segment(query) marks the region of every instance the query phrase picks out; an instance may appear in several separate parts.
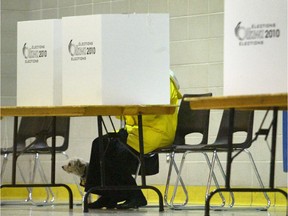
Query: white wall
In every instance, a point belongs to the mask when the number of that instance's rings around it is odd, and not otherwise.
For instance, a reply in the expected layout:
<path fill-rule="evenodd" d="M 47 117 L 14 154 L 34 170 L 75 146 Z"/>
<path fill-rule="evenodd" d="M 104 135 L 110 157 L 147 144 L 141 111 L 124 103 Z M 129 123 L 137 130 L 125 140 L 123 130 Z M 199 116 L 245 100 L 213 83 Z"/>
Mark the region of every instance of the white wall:
<path fill-rule="evenodd" d="M 171 66 L 179 80 L 182 93 L 200 93 L 211 92 L 215 95 L 223 95 L 223 50 L 224 0 L 1 0 L 1 29 L 2 45 L 1 54 L 2 58 L 1 69 L 1 105 L 16 105 L 16 21 L 60 18 L 64 16 L 111 13 L 160 13 L 164 12 L 170 14 L 170 46 Z M 71 118 L 71 127 L 70 146 L 67 152 L 71 157 L 81 157 L 89 161 L 91 141 L 97 136 L 96 117 Z M 204 157 L 200 154 L 190 154 L 186 168 L 186 174 L 185 178 L 189 185 L 205 185 L 207 177 L 208 170 Z M 232 166 L 233 170 L 232 185 L 257 185 L 247 156 L 243 154 Z M 267 147 L 262 138 L 251 149 L 264 180 L 265 185 L 268 185 L 269 165 L 269 159 Z M 276 163 L 276 186 L 286 186 L 287 175 L 282 171 L 282 140 L 281 113 L 279 117 L 278 139 Z M 12 146 L 12 119 L 1 120 L 1 147 Z M 168 165 L 165 155 L 161 155 L 160 174 L 148 178 L 148 183 L 165 185 Z M 57 155 L 57 182 L 72 183 L 72 177 L 64 173 L 60 167 L 64 162 L 64 157 Z M 210 139 L 211 143 L 215 137 L 220 118 L 221 111 L 211 111 Z M 50 169 L 50 157 L 42 157 L 43 164 L 49 177 Z M 31 157 L 26 156 L 21 159 L 21 165 L 28 166 L 32 165 Z M 255 128 L 261 124 L 259 116 L 263 116 L 263 112 L 257 112 L 255 122 Z M 4 181 L 8 181 L 11 177 L 9 170 L 11 166 L 9 162 Z M 224 154 L 221 158 L 226 159 Z"/>

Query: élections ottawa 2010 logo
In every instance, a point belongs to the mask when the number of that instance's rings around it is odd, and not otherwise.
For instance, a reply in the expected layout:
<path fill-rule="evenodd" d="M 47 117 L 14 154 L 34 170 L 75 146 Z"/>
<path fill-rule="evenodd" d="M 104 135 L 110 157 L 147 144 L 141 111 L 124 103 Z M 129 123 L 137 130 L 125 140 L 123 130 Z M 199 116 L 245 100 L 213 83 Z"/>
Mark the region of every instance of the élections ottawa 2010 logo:
<path fill-rule="evenodd" d="M 281 32 L 276 23 L 253 24 L 247 26 L 243 25 L 241 21 L 239 21 L 234 30 L 235 35 L 238 39 L 239 41 L 239 46 L 240 46 L 263 45 L 266 40 L 276 39 L 280 37 L 281 33 Z"/>
<path fill-rule="evenodd" d="M 25 63 L 38 63 L 40 59 L 46 58 L 48 56 L 48 52 L 44 45 L 34 45 L 28 46 L 25 42 L 22 48 L 22 53 L 25 60 Z"/>
<path fill-rule="evenodd" d="M 73 43 L 73 40 L 71 39 L 68 45 L 68 52 L 70 53 L 71 57 L 71 61 L 86 60 L 86 56 L 88 55 L 92 55 L 96 54 L 96 47 L 95 47 L 93 42 L 83 42 Z"/>

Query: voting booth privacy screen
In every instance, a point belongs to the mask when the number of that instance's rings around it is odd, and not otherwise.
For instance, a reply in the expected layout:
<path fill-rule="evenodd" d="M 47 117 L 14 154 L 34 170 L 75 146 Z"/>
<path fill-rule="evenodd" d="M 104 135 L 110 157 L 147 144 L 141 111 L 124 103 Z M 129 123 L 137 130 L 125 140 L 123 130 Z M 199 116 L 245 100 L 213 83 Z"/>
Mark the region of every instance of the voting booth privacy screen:
<path fill-rule="evenodd" d="M 61 105 L 62 90 L 61 83 L 61 75 L 62 71 L 61 66 L 61 54 L 62 50 L 61 35 L 61 20 L 40 20 L 36 21 L 32 21 L 18 22 L 17 29 L 17 106 L 36 106 Z"/>
<path fill-rule="evenodd" d="M 235 0 L 231 1 L 225 1 L 224 45 L 224 95 L 262 94 L 281 93 L 287 93 L 287 36 L 287 0 L 279 0 L 275 1 L 267 0 Z M 287 173 L 287 163 L 287 112 L 283 112 L 283 170 Z"/>
<path fill-rule="evenodd" d="M 169 14 L 113 14 L 111 15 L 96 15 L 65 17 L 60 20 L 45 20 L 18 22 L 17 51 L 17 106 L 75 105 L 152 104 L 170 104 L 169 59 Z"/>
<path fill-rule="evenodd" d="M 275 1 L 267 0 L 234 0 L 232 1 L 225 1 L 224 45 L 224 95 L 257 94 L 282 93 L 287 92 L 287 0 L 279 0 Z"/>
<path fill-rule="evenodd" d="M 62 18 L 63 40 L 63 105 L 98 104 L 170 104 L 169 67 L 169 16 L 166 14 L 135 14 L 123 15 L 117 14 L 115 15 L 100 15 L 69 17 Z"/>

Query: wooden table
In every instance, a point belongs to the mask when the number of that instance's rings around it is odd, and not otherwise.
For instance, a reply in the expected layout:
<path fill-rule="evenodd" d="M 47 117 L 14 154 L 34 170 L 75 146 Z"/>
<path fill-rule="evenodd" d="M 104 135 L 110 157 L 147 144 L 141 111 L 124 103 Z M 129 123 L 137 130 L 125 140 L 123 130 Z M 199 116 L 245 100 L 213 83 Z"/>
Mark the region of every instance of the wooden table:
<path fill-rule="evenodd" d="M 278 110 L 287 110 L 287 93 L 281 94 L 274 94 L 252 95 L 228 96 L 211 97 L 195 98 L 189 98 L 185 100 L 190 101 L 190 105 L 191 109 L 230 109 L 230 115 L 229 119 L 231 129 L 233 126 L 234 113 L 235 109 L 250 110 L 273 110 L 273 118 L 271 123 L 272 129 L 271 145 L 270 170 L 270 175 L 269 188 L 231 188 L 230 185 L 231 170 L 232 156 L 232 145 L 233 141 L 232 130 L 230 130 L 227 157 L 226 173 L 225 188 L 217 189 L 209 194 L 205 202 L 205 216 L 209 216 L 210 205 L 210 201 L 213 195 L 221 191 L 238 192 L 279 192 L 283 194 L 287 198 L 287 192 L 280 189 L 274 188 L 275 166 L 276 140 Z M 258 132 L 259 133 L 264 130 L 260 128 Z"/>
<path fill-rule="evenodd" d="M 64 187 L 68 190 L 69 196 L 69 208 L 73 209 L 73 197 L 71 189 L 66 184 L 55 184 L 55 150 L 56 140 L 55 136 L 56 118 L 58 116 L 76 117 L 91 116 L 97 116 L 98 130 L 98 136 L 103 136 L 102 128 L 103 120 L 102 116 L 114 116 L 133 115 L 138 116 L 139 132 L 140 162 L 141 160 L 141 175 L 142 185 L 134 187 L 111 187 L 105 186 L 105 181 L 102 181 L 101 186 L 93 189 L 118 190 L 123 190 L 150 189 L 154 190 L 159 196 L 159 210 L 163 212 L 163 198 L 161 192 L 156 188 L 152 186 L 146 185 L 145 171 L 144 150 L 143 132 L 142 123 L 142 115 L 157 115 L 172 114 L 176 111 L 176 106 L 170 105 L 94 105 L 86 106 L 44 106 L 43 107 L 37 106 L 8 106 L 0 108 L 0 117 L 14 117 L 14 132 L 13 151 L 12 174 L 12 184 L 6 185 L 1 185 L 1 188 L 8 187 Z M 18 117 L 22 117 L 25 116 L 36 117 L 46 116 L 50 116 L 54 117 L 53 124 L 54 138 L 52 138 L 51 175 L 51 184 L 16 184 L 16 161 L 17 159 L 16 154 L 17 146 L 15 138 L 18 130 Z M 88 212 L 87 202 L 89 193 L 86 193 L 84 199 L 84 212 Z M 104 167 L 101 167 L 101 171 L 103 171 Z"/>

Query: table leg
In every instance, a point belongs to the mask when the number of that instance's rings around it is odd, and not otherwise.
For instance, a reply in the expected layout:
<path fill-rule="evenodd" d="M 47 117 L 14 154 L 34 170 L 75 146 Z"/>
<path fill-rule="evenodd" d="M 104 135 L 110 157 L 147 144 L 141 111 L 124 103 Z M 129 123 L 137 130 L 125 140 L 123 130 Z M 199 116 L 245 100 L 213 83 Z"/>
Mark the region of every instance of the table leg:
<path fill-rule="evenodd" d="M 271 147 L 271 151 L 270 168 L 270 179 L 269 184 L 270 188 L 274 188 L 274 184 L 275 168 L 275 162 L 276 148 L 276 144 L 277 128 L 278 110 L 277 108 L 274 108 L 273 111 L 272 129 Z"/>
<path fill-rule="evenodd" d="M 13 144 L 13 153 L 12 170 L 12 185 L 15 185 L 16 183 L 16 171 L 17 155 L 17 141 L 18 125 L 18 118 L 16 115 L 14 118 L 14 127 Z"/>
<path fill-rule="evenodd" d="M 6 184 L 8 185 L 0 185 L 0 188 L 14 188 L 31 187 L 38 187 L 42 188 L 51 187 L 63 187 L 67 190 L 69 198 L 69 209 L 73 209 L 73 194 L 71 189 L 68 185 L 64 184 L 14 184 L 16 185 L 10 184 L 12 185 Z"/>
<path fill-rule="evenodd" d="M 142 115 L 138 115 L 138 124 L 139 140 L 140 157 L 141 165 L 141 174 L 142 186 L 146 186 L 146 174 L 145 169 L 146 171 L 145 167 L 144 152 L 144 143 L 143 132 L 142 119 Z"/>
<path fill-rule="evenodd" d="M 56 116 L 52 117 L 52 142 L 51 159 L 51 184 L 55 184 L 55 175 L 56 159 L 56 117 L 54 117 Z"/>
<path fill-rule="evenodd" d="M 234 108 L 230 108 L 229 115 L 229 119 L 228 140 L 228 144 L 227 157 L 226 162 L 227 160 L 226 169 L 226 174 L 225 185 L 225 189 L 231 192 L 230 187 L 231 170 L 232 158 L 232 153 L 233 145 L 232 147 L 233 141 L 233 136 L 234 120 L 235 110 Z M 221 189 L 216 189 L 216 190 L 212 192 L 206 197 L 205 204 L 205 216 L 209 216 L 210 206 L 210 201 L 213 195 L 219 192 L 221 192 Z"/>
<path fill-rule="evenodd" d="M 98 116 L 97 118 L 98 130 L 99 148 L 99 153 L 100 159 L 99 161 L 100 165 L 101 181 L 101 185 L 102 187 L 105 186 L 105 165 L 104 156 L 103 151 L 104 153 L 103 142 L 103 132 L 102 128 L 103 118 L 102 116 Z"/>
<path fill-rule="evenodd" d="M 232 162 L 232 151 L 233 145 L 232 147 L 233 141 L 233 137 L 234 119 L 235 109 L 233 108 L 231 108 L 229 114 L 229 123 L 228 140 L 228 146 L 227 157 L 226 174 L 225 186 L 226 188 L 230 188 L 231 168 Z"/>
<path fill-rule="evenodd" d="M 254 192 L 254 193 L 259 192 L 277 192 L 282 194 L 286 199 L 287 201 L 287 192 L 283 191 L 285 190 L 274 188 L 219 188 L 210 193 L 207 198 L 205 202 L 205 216 L 210 216 L 210 212 L 209 214 L 210 208 L 210 201 L 213 196 L 214 195 L 220 192 L 241 192 L 241 193 L 245 192 L 249 193 Z M 287 207 L 286 210 L 286 214 L 287 216 L 288 209 Z"/>
<path fill-rule="evenodd" d="M 140 113 L 138 116 L 138 123 L 139 141 L 140 156 L 141 166 L 141 176 L 142 184 L 140 187 L 140 188 L 145 189 L 151 189 L 155 191 L 158 195 L 159 199 L 159 212 L 164 211 L 163 204 L 163 197 L 160 191 L 156 188 L 151 186 L 147 186 L 146 183 L 146 177 L 144 153 L 144 144 L 143 129 L 142 116 Z"/>

